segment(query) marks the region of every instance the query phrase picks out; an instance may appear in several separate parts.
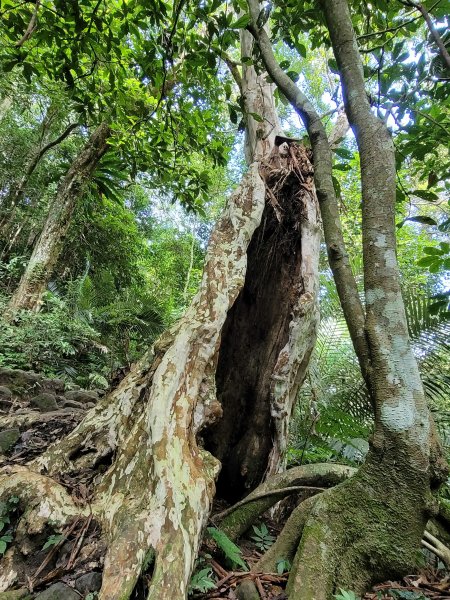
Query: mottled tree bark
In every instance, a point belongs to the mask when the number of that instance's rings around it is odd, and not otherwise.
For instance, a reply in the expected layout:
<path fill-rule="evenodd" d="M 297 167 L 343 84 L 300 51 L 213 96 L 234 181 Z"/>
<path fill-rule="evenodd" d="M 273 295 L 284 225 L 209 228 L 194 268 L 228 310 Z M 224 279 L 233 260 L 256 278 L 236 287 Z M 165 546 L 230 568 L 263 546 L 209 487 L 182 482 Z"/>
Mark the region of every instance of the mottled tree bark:
<path fill-rule="evenodd" d="M 111 133 L 110 126 L 102 122 L 91 135 L 83 148 L 73 162 L 64 178 L 59 185 L 56 195 L 49 210 L 48 216 L 41 233 L 35 245 L 25 272 L 9 303 L 8 313 L 11 317 L 18 309 L 26 309 L 38 311 L 41 305 L 42 297 L 52 274 L 55 265 L 60 254 L 75 206 L 82 197 L 88 183 L 101 157 L 106 153 L 108 146 L 107 142 Z"/>
<path fill-rule="evenodd" d="M 25 468 L 9 468 L 0 475 L 0 499 L 11 493 L 11 482 L 15 482 L 14 491 L 28 508 L 19 524 L 23 532 L 34 528 L 29 515 L 44 513 L 43 501 L 51 504 L 46 510 L 60 526 L 78 510 L 55 479 L 63 473 L 108 466 L 105 473 L 99 472 L 92 487 L 90 508 L 101 527 L 107 547 L 100 600 L 125 600 L 130 597 L 145 566 L 152 573 L 148 596 L 149 600 L 183 600 L 215 492 L 215 481 L 221 467 L 236 479 L 238 495 L 259 483 L 266 473 L 280 471 L 284 463 L 289 420 L 297 390 L 305 375 L 308 360 L 314 344 L 318 319 L 318 258 L 320 238 L 319 210 L 312 180 L 313 173 L 307 150 L 298 146 L 274 151 L 273 140 L 278 129 L 271 86 L 249 66 L 242 75 L 247 110 L 265 117 L 261 121 L 248 114 L 248 171 L 231 197 L 211 237 L 200 288 L 183 318 L 170 330 L 165 333 L 116 388 L 85 416 L 76 429 Z M 8 567 L 0 583 L 3 590 L 14 583 L 14 546 L 7 554 Z M 234 399 L 231 384 L 239 374 L 248 394 Z M 254 422 L 242 427 L 237 421 L 244 420 L 246 412 Z M 50 500 L 42 500 L 42 489 L 51 489 Z M 222 419 L 225 439 L 218 438 Z M 251 42 L 249 34 L 244 32 L 243 44 Z M 250 324 L 240 332 L 247 316 Z M 39 520 L 38 529 L 44 527 L 45 519 Z M 253 460 L 258 468 L 249 470 Z"/>

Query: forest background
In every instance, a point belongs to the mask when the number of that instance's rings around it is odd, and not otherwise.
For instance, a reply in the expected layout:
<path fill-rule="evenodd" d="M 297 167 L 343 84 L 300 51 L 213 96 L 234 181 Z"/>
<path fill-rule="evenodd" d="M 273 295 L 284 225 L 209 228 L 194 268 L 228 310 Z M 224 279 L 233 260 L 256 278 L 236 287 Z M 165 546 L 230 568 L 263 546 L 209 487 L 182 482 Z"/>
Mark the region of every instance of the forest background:
<path fill-rule="evenodd" d="M 245 170 L 244 132 L 250 120 L 259 123 L 262 115 L 246 112 L 239 92 L 239 70 L 248 65 L 262 69 L 259 56 L 239 57 L 238 34 L 249 25 L 245 3 L 153 3 L 144 7 L 140 2 L 54 2 L 18 3 L 6 0 L 1 4 L 0 159 L 0 283 L 1 289 L 0 366 L 38 371 L 86 387 L 106 389 L 118 370 L 127 370 L 159 335 L 181 316 L 198 290 L 209 236 L 216 219 Z M 408 324 L 426 393 L 445 444 L 448 438 L 450 381 L 449 338 L 450 230 L 448 54 L 448 2 L 424 2 L 425 13 L 432 19 L 432 28 L 413 2 L 386 3 L 381 0 L 356 8 L 353 15 L 372 109 L 389 127 L 395 142 L 397 177 L 397 251 Z M 356 465 L 364 459 L 372 424 L 369 396 L 361 375 L 323 246 L 320 261 L 322 317 L 317 342 L 292 424 L 288 461 L 291 465 L 338 460 Z M 297 7 L 288 3 L 273 8 L 271 20 L 276 58 L 291 79 L 307 89 L 310 100 L 330 135 L 343 126 L 333 150 L 333 178 L 351 267 L 362 295 L 360 160 L 357 145 L 343 115 L 343 98 L 336 60 L 319 27 L 314 27 L 314 4 Z M 285 135 L 308 143 L 306 131 L 284 95 L 277 89 L 274 96 Z M 37 272 L 32 262 L 47 252 L 45 269 Z"/>

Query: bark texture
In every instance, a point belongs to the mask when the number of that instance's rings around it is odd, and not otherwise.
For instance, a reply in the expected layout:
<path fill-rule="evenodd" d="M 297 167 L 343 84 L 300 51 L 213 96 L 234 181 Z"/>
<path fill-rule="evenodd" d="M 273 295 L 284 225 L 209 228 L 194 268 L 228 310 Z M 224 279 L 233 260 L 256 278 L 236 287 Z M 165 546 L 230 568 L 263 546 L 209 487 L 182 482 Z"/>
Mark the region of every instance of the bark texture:
<path fill-rule="evenodd" d="M 41 305 L 42 296 L 47 286 L 58 258 L 62 249 L 64 239 L 68 229 L 73 211 L 77 203 L 81 198 L 92 175 L 99 161 L 107 151 L 108 147 L 107 141 L 112 133 L 108 124 L 102 122 L 91 135 L 86 144 L 74 161 L 59 186 L 42 231 L 35 245 L 25 272 L 9 303 L 8 311 L 11 316 L 19 309 L 27 309 L 38 311 Z"/>
<path fill-rule="evenodd" d="M 22 504 L 41 511 L 43 485 L 58 497 L 63 491 L 55 479 L 66 473 L 89 473 L 91 499 L 89 508 L 102 527 L 102 535 L 107 545 L 100 600 L 125 600 L 131 596 L 144 568 L 150 580 L 148 599 L 184 600 L 188 582 L 215 491 L 215 483 L 221 464 L 212 451 L 220 445 L 214 425 L 222 416 L 227 424 L 222 467 L 235 475 L 241 495 L 247 487 L 257 485 L 266 472 L 275 472 L 283 466 L 288 424 L 295 395 L 304 374 L 314 342 L 318 318 L 318 256 L 320 233 L 318 207 L 307 150 L 297 146 L 272 154 L 270 110 L 275 115 L 270 95 L 255 93 L 265 81 L 256 82 L 256 73 L 245 73 L 250 87 L 256 86 L 245 102 L 249 112 L 265 111 L 266 121 L 255 121 L 248 143 L 257 157 L 231 198 L 211 237 L 200 288 L 182 320 L 164 334 L 110 395 L 101 400 L 71 433 L 26 467 L 4 471 L 0 478 L 0 499 L 10 493 L 9 478 L 23 482 L 15 488 Z M 251 419 L 261 419 L 260 429 L 250 431 L 274 439 L 273 445 L 252 443 L 248 452 L 239 442 L 247 433 L 240 428 L 237 438 L 228 426 L 239 418 L 233 410 L 237 400 L 231 397 L 229 382 L 236 377 L 236 369 L 252 393 L 242 400 Z M 248 315 L 255 328 L 246 327 L 244 335 L 232 328 L 234 322 L 242 323 Z M 12 557 L 3 584 L 3 590 L 15 580 Z M 25 533 L 32 526 L 24 512 L 20 526 Z M 38 479 L 40 488 L 27 483 L 30 475 Z M 248 468 L 252 459 L 258 465 L 254 472 Z M 69 514 L 74 507 L 68 499 Z M 274 298 L 281 304 L 274 308 Z M 57 523 L 65 521 L 62 513 Z"/>
<path fill-rule="evenodd" d="M 205 435 L 206 446 L 223 464 L 219 485 L 220 495 L 233 501 L 241 497 L 260 482 L 265 474 L 277 472 L 283 465 L 286 446 L 289 420 L 298 389 L 306 374 L 306 368 L 314 345 L 317 319 L 317 280 L 319 241 L 318 208 L 315 199 L 312 177 L 312 168 L 305 150 L 292 146 L 285 158 L 276 157 L 274 168 L 273 157 L 262 163 L 260 171 L 270 192 L 260 226 L 256 231 L 248 250 L 248 265 L 245 284 L 227 317 L 223 330 L 216 375 L 217 397 L 223 408 L 223 418 Z M 280 160 L 285 164 L 280 172 Z M 298 178 L 303 178 L 301 187 Z"/>
<path fill-rule="evenodd" d="M 363 243 L 366 307 L 364 312 L 355 296 L 356 286 L 351 273 L 342 262 L 342 271 L 332 268 L 355 348 L 374 403 L 376 428 L 366 462 L 353 478 L 309 501 L 306 509 L 302 508 L 292 517 L 300 531 L 294 540 L 291 526 L 280 536 L 279 545 L 290 552 L 296 547 L 296 555 L 288 586 L 289 597 L 307 600 L 330 600 L 340 587 L 362 593 L 375 581 L 398 577 L 414 567 L 426 522 L 436 508 L 433 493 L 445 477 L 446 468 L 427 407 L 417 366 L 410 347 L 397 265 L 394 216 L 395 202 L 395 160 L 392 140 L 385 124 L 372 113 L 365 90 L 362 65 L 351 21 L 347 0 L 322 0 L 322 6 L 342 80 L 346 113 L 360 150 L 363 206 Z M 253 22 L 252 31 L 257 40 L 268 71 L 304 119 L 316 157 L 323 156 L 326 164 L 320 174 L 316 168 L 316 181 L 324 181 L 321 205 L 331 264 L 333 264 L 333 246 L 329 243 L 334 237 L 341 249 L 339 216 L 330 183 L 330 159 L 321 124 L 306 98 L 282 72 L 274 58 L 267 35 L 257 29 L 256 22 L 259 6 L 254 0 L 249 0 Z"/>

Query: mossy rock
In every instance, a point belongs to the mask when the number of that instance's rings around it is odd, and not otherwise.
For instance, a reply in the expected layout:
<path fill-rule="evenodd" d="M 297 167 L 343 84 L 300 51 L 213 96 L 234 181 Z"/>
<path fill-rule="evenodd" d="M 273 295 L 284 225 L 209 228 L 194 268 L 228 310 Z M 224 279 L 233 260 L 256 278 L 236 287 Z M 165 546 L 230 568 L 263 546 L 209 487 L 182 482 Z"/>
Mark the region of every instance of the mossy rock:
<path fill-rule="evenodd" d="M 57 410 L 58 406 L 56 401 L 56 397 L 52 394 L 48 393 L 42 393 L 33 397 L 30 401 L 31 406 L 38 409 L 41 412 L 49 412 Z"/>
<path fill-rule="evenodd" d="M 22 395 L 37 384 L 40 378 L 38 374 L 32 371 L 25 371 L 17 369 L 12 369 L 0 368 L 0 385 L 8 387 L 12 391 Z"/>
<path fill-rule="evenodd" d="M 80 600 L 80 594 L 70 587 L 61 582 L 59 582 L 52 585 L 48 588 L 41 592 L 35 596 L 35 600 Z"/>
<path fill-rule="evenodd" d="M 0 452 L 6 453 L 14 446 L 21 436 L 19 428 L 10 428 L 12 429 L 7 429 L 0 432 Z"/>
<path fill-rule="evenodd" d="M 252 580 L 246 579 L 238 586 L 236 595 L 237 595 L 238 600 L 261 600 L 260 594 L 259 594 L 255 584 Z"/>
<path fill-rule="evenodd" d="M 32 597 L 29 592 L 25 587 L 20 589 L 3 592 L 0 592 L 0 600 L 31 600 Z"/>

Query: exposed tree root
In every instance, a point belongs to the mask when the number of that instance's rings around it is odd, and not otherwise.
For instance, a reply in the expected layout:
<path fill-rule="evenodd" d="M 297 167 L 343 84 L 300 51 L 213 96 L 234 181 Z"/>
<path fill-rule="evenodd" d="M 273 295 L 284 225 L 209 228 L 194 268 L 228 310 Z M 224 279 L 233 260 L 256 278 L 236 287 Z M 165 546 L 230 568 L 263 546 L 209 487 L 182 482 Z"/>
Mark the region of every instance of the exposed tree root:
<path fill-rule="evenodd" d="M 90 514 L 88 510 L 75 505 L 71 497 L 67 492 L 65 488 L 52 479 L 34 472 L 27 467 L 17 466 L 3 468 L 0 472 L 0 500 L 6 501 L 13 496 L 19 497 L 23 513 L 19 523 L 19 528 L 23 533 L 34 534 L 41 532 L 49 520 L 59 526 L 63 526 L 71 517 Z"/>
<path fill-rule="evenodd" d="M 306 519 L 296 553 L 286 592 L 293 598 L 300 597 L 304 600 L 330 600 L 340 587 L 362 594 L 375 583 L 390 578 L 396 578 L 417 567 L 417 557 L 424 529 L 432 508 L 432 499 L 425 491 L 429 485 L 427 473 L 416 471 L 407 474 L 404 466 L 400 472 L 397 464 L 385 457 L 369 455 L 368 460 L 354 477 L 312 499 L 313 505 Z M 418 513 L 411 515 L 413 505 Z M 283 533 L 278 543 L 283 543 Z"/>
<path fill-rule="evenodd" d="M 67 522 L 75 517 L 89 515 L 88 509 L 76 506 L 65 488 L 52 479 L 34 472 L 27 467 L 17 466 L 7 466 L 0 470 L 0 501 L 6 502 L 12 497 L 19 497 L 19 509 L 21 513 L 17 525 L 15 535 L 15 547 L 21 547 L 29 537 L 41 533 L 50 522 L 55 529 L 62 528 Z M 5 590 L 16 581 L 17 574 L 14 557 L 14 551 L 10 549 L 5 557 L 0 578 L 0 592 Z"/>
<path fill-rule="evenodd" d="M 292 563 L 296 553 L 304 528 L 313 508 L 317 501 L 318 497 L 310 497 L 304 501 L 292 512 L 285 525 L 281 534 L 267 552 L 253 568 L 252 570 L 258 572 L 276 572 L 277 564 L 278 560 L 286 560 Z"/>
<path fill-rule="evenodd" d="M 422 540 L 422 546 L 428 549 L 444 562 L 448 566 L 450 566 L 450 549 L 438 539 L 434 536 L 427 530 L 424 533 L 424 537 Z"/>
<path fill-rule="evenodd" d="M 326 488 L 336 485 L 356 473 L 355 469 L 348 466 L 336 464 L 311 464 L 292 468 L 282 473 L 270 477 L 244 499 L 215 517 L 220 523 L 220 528 L 232 539 L 237 539 L 265 512 L 275 504 L 283 497 L 293 493 L 293 488 L 306 488 L 306 492 L 313 487 Z"/>

